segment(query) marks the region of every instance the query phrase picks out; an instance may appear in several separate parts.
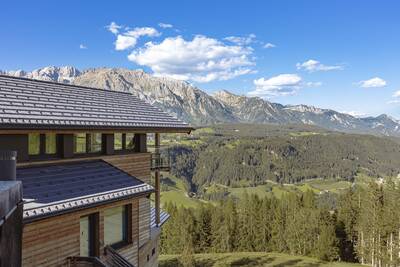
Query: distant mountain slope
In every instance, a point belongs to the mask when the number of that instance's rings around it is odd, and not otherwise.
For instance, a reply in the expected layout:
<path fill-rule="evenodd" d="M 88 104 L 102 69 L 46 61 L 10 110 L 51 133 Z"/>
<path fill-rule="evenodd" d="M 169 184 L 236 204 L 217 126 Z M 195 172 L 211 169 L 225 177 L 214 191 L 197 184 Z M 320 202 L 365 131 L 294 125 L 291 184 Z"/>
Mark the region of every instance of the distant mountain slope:
<path fill-rule="evenodd" d="M 168 78 L 155 77 L 140 70 L 131 70 L 119 68 L 95 68 L 82 71 L 70 66 L 63 67 L 46 67 L 29 72 L 21 71 L 0 72 L 9 75 L 89 86 L 113 90 L 119 90 L 131 93 L 194 125 L 202 125 L 226 122 L 297 124 L 313 125 L 332 130 L 357 133 L 365 133 L 390 136 L 400 136 L 400 122 L 386 115 L 381 115 L 377 117 L 359 118 L 332 110 L 303 105 L 283 105 L 271 102 L 255 97 L 239 96 L 226 91 L 217 92 L 212 96 L 189 83 Z"/>

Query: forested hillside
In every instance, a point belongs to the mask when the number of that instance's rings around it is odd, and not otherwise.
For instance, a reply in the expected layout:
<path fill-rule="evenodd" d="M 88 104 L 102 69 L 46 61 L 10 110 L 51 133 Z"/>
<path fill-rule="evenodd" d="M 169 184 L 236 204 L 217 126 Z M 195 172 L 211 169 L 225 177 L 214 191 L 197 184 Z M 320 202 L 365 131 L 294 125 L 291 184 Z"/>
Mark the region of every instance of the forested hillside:
<path fill-rule="evenodd" d="M 172 172 L 175 176 L 180 177 L 187 181 L 189 191 L 201 193 L 203 188 L 213 184 L 217 184 L 233 187 L 244 187 L 264 184 L 268 181 L 279 183 L 296 183 L 318 178 L 327 179 L 340 179 L 352 181 L 359 172 L 375 178 L 396 177 L 400 172 L 400 144 L 394 140 L 367 135 L 346 134 L 321 130 L 314 128 L 297 128 L 293 126 L 283 127 L 272 126 L 259 128 L 254 128 L 252 133 L 246 125 L 237 125 L 223 126 L 219 125 L 206 131 L 195 132 L 188 140 L 181 141 L 172 148 L 174 163 Z"/>
<path fill-rule="evenodd" d="M 165 205 L 166 210 L 171 214 L 171 218 L 164 227 L 162 235 L 161 249 L 164 254 L 181 254 L 180 260 L 184 266 L 194 266 L 193 253 L 252 252 L 277 252 L 316 257 L 326 261 L 338 260 L 352 262 L 358 262 L 372 266 L 397 266 L 400 262 L 400 213 L 397 207 L 400 196 L 400 188 L 398 180 L 387 179 L 384 183 L 371 182 L 366 185 L 357 185 L 349 187 L 343 194 L 334 196 L 337 204 L 332 207 L 327 203 L 324 194 L 314 194 L 311 190 L 302 194 L 288 193 L 280 198 L 270 197 L 260 198 L 255 195 L 245 195 L 243 199 L 239 201 L 230 198 L 215 205 L 204 205 L 197 209 L 179 208 L 173 205 Z"/>

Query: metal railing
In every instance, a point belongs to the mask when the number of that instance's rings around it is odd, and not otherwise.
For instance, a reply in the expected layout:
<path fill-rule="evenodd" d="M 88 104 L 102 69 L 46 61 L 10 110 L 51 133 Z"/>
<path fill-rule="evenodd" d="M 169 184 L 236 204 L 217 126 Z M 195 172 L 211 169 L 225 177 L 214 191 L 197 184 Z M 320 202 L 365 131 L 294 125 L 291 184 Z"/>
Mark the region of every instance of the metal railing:
<path fill-rule="evenodd" d="M 79 256 L 75 256 L 73 257 L 69 257 L 68 260 L 68 266 L 71 267 L 109 267 L 103 263 L 99 258 L 95 257 L 87 257 Z"/>
<path fill-rule="evenodd" d="M 153 146 L 149 146 L 147 151 L 151 152 L 151 170 L 169 171 L 171 167 L 171 157 L 170 150 L 168 146 L 158 146 L 160 147 Z"/>
<path fill-rule="evenodd" d="M 133 267 L 135 266 L 128 261 L 110 246 L 106 246 L 104 249 L 104 254 L 106 258 L 106 262 L 110 265 L 108 266 L 117 267 Z"/>

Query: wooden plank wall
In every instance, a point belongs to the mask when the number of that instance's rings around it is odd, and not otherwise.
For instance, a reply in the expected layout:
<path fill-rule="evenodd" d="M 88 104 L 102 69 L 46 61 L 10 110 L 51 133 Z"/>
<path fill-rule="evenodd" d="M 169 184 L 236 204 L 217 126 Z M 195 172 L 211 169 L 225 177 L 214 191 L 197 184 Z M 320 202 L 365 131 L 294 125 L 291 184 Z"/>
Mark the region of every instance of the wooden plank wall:
<path fill-rule="evenodd" d="M 151 170 L 151 157 L 150 153 L 137 153 L 133 154 L 120 155 L 116 156 L 102 157 L 103 160 L 139 179 L 146 183 L 150 184 Z"/>
<path fill-rule="evenodd" d="M 141 198 L 139 201 L 139 219 L 140 217 L 139 224 L 139 248 L 147 242 L 150 238 L 150 220 L 151 222 L 150 215 L 151 215 L 150 208 L 150 200 L 145 198 Z"/>
<path fill-rule="evenodd" d="M 147 183 L 150 183 L 151 175 L 150 163 L 151 157 L 150 153 L 140 153 L 134 154 L 120 156 L 108 157 L 102 159 L 106 161 L 116 167 L 138 178 Z M 150 238 L 150 200 L 145 198 L 141 198 L 139 202 L 139 247 L 145 244 Z"/>
<path fill-rule="evenodd" d="M 145 242 L 150 239 L 150 200 L 144 196 L 142 198 L 120 201 L 101 206 L 37 221 L 24 226 L 23 233 L 23 249 L 22 256 L 23 266 L 63 266 L 67 263 L 66 258 L 70 256 L 79 256 L 80 250 L 80 245 L 79 241 L 80 233 L 80 217 L 96 212 L 100 212 L 100 226 L 99 238 L 102 245 L 104 238 L 104 227 L 103 211 L 108 208 L 121 205 L 132 204 L 132 244 L 118 251 L 136 266 L 138 263 L 139 240 Z M 124 155 L 105 157 L 103 159 L 118 168 L 146 182 L 150 182 L 150 153 L 138 153 L 136 154 Z M 103 253 L 103 247 L 100 245 L 100 252 Z"/>
<path fill-rule="evenodd" d="M 160 232 L 159 232 L 155 234 L 151 234 L 151 239 L 143 246 L 139 248 L 139 266 L 142 267 L 157 267 L 158 265 L 159 248 L 160 238 Z M 153 249 L 155 249 L 155 253 L 153 256 Z"/>
<path fill-rule="evenodd" d="M 67 263 L 66 258 L 72 256 L 79 256 L 80 252 L 80 226 L 79 222 L 81 216 L 85 216 L 96 212 L 100 212 L 99 233 L 99 238 L 100 244 L 104 244 L 104 210 L 110 208 L 121 205 L 132 204 L 132 244 L 121 250 L 121 254 L 131 261 L 133 264 L 137 265 L 138 259 L 138 235 L 139 227 L 138 216 L 139 198 L 120 201 L 101 206 L 63 215 L 41 220 L 25 225 L 23 231 L 22 262 L 22 266 L 65 266 Z M 105 247 L 100 246 L 100 253 L 103 253 Z"/>

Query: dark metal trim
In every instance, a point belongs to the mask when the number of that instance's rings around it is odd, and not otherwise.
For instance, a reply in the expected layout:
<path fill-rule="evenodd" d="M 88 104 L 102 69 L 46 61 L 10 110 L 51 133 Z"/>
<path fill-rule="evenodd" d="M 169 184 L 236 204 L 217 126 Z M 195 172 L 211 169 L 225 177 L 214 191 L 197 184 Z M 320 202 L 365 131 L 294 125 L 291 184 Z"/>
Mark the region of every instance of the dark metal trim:
<path fill-rule="evenodd" d="M 48 218 L 66 214 L 71 213 L 78 211 L 84 210 L 90 208 L 101 206 L 107 204 L 116 202 L 129 199 L 132 198 L 132 199 L 150 195 L 152 193 L 154 193 L 155 189 L 151 189 L 132 195 L 130 195 L 103 201 L 89 204 L 88 205 L 71 208 L 58 211 L 55 211 L 51 212 L 41 215 L 36 216 L 32 216 L 23 219 L 23 224 L 27 224 L 40 220 Z"/>

